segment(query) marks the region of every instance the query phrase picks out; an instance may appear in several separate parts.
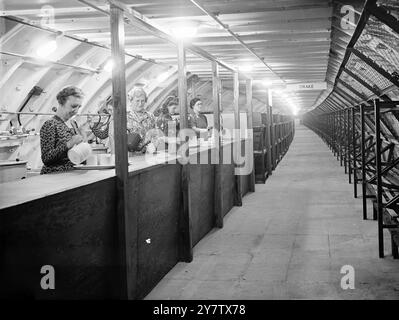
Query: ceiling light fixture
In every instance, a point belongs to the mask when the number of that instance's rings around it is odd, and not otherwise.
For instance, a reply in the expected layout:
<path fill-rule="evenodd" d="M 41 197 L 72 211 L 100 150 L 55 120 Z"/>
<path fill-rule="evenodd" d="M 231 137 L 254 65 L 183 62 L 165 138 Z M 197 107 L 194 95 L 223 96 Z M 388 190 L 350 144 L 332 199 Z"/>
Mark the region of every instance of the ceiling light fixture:
<path fill-rule="evenodd" d="M 197 34 L 199 26 L 199 23 L 195 21 L 180 21 L 174 24 L 173 24 L 171 28 L 170 29 L 171 33 L 175 38 L 184 40 L 194 38 Z"/>
<path fill-rule="evenodd" d="M 239 71 L 244 72 L 251 72 L 253 70 L 253 66 L 251 65 L 243 65 L 239 67 Z"/>
<path fill-rule="evenodd" d="M 273 85 L 273 82 L 269 80 L 266 80 L 262 81 L 262 84 L 267 87 L 269 87 Z"/>
<path fill-rule="evenodd" d="M 52 39 L 54 40 L 51 40 L 38 47 L 36 51 L 36 55 L 40 58 L 45 58 L 56 51 L 57 47 L 57 43 L 56 39 Z"/>

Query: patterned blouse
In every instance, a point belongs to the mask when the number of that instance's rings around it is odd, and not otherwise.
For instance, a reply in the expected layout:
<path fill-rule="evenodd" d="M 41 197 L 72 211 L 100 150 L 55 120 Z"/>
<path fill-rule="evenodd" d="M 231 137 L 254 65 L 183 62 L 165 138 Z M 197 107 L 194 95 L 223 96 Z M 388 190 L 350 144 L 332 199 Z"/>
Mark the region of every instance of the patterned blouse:
<path fill-rule="evenodd" d="M 140 148 L 145 145 L 148 140 L 151 140 L 151 137 L 146 136 L 148 131 L 156 128 L 156 121 L 153 115 L 146 111 L 127 111 L 127 128 L 130 133 L 139 133 L 142 139 L 138 147 Z"/>
<path fill-rule="evenodd" d="M 46 121 L 40 129 L 40 135 L 41 157 L 44 165 L 41 170 L 41 174 L 45 174 L 55 172 L 61 172 L 73 170 L 73 163 L 68 159 L 67 152 L 68 152 L 67 143 L 75 133 L 73 129 L 68 127 L 62 119 L 55 115 L 53 118 Z"/>

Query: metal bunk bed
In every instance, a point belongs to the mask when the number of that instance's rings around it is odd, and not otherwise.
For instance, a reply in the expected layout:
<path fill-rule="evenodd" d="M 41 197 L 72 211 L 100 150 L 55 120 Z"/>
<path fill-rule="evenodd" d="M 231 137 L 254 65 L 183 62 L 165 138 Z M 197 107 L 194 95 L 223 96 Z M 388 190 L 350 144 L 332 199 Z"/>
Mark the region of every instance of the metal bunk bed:
<path fill-rule="evenodd" d="M 379 257 L 384 257 L 384 229 L 388 229 L 391 234 L 392 257 L 399 259 L 399 148 L 399 77 L 399 5 L 397 1 L 387 0 L 367 0 L 358 24 L 345 52 L 345 56 L 337 74 L 332 90 L 324 101 L 304 116 L 303 123 L 317 133 L 326 142 L 349 175 L 349 183 L 353 182 L 355 199 L 357 195 L 358 182 L 362 185 L 363 219 L 367 219 L 367 199 L 373 199 L 373 219 L 378 221 L 378 233 Z"/>

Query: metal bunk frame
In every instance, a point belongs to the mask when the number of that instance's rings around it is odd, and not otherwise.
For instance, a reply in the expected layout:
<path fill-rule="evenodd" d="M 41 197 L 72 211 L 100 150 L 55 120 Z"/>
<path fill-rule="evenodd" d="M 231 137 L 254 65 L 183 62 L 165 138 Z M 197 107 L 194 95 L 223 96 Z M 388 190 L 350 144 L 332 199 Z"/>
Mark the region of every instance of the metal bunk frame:
<path fill-rule="evenodd" d="M 257 141 L 255 147 L 255 166 L 256 183 L 265 183 L 267 179 L 277 167 L 277 166 L 287 152 L 295 134 L 295 127 L 294 120 L 291 116 L 277 115 L 272 115 L 270 123 L 268 115 L 264 113 L 262 116 L 262 125 L 254 128 L 254 138 L 256 135 Z M 268 135 L 270 136 L 268 141 Z"/>
<path fill-rule="evenodd" d="M 391 233 L 392 256 L 399 259 L 398 245 L 399 241 L 399 183 L 387 181 L 386 176 L 392 172 L 399 164 L 399 158 L 395 158 L 394 148 L 399 145 L 398 134 L 388 123 L 386 118 L 390 113 L 398 121 L 399 102 L 391 99 L 388 94 L 399 88 L 399 52 L 392 49 L 384 55 L 378 50 L 388 50 L 389 46 L 384 45 L 384 36 L 386 42 L 393 41 L 399 42 L 399 23 L 396 16 L 392 15 L 392 8 L 385 8 L 386 1 L 367 0 L 353 36 L 349 43 L 342 63 L 337 74 L 332 91 L 320 105 L 304 116 L 303 123 L 317 133 L 326 143 L 340 162 L 349 176 L 349 183 L 353 183 L 354 198 L 358 197 L 358 182 L 362 187 L 363 219 L 367 220 L 367 199 L 373 199 L 373 219 L 378 221 L 378 239 L 379 257 L 384 257 L 384 229 L 389 229 Z M 393 210 L 397 215 L 393 217 L 394 223 L 385 220 L 388 210 Z"/>

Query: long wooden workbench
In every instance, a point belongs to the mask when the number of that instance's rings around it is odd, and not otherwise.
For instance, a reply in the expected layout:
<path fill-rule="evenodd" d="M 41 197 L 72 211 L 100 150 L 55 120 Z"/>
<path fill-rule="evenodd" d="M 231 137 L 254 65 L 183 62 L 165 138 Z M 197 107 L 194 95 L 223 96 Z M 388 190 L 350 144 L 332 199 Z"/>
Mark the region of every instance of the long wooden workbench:
<path fill-rule="evenodd" d="M 9 297 L 22 297 L 38 299 L 71 298 L 77 299 L 108 298 L 119 298 L 118 238 L 116 208 L 115 169 L 98 171 L 89 170 L 39 176 L 0 185 L 0 279 L 1 283 L 0 296 Z M 163 152 L 150 158 L 142 156 L 130 158 L 129 175 L 129 211 L 138 221 L 128 221 L 129 226 L 138 230 L 137 237 L 130 240 L 129 246 L 135 253 L 137 268 L 137 299 L 145 296 L 179 260 L 179 240 L 180 236 L 179 213 L 181 206 L 181 165 L 168 163 L 172 158 Z M 222 186 L 222 211 L 224 216 L 234 205 L 234 191 L 235 185 L 234 164 L 190 164 L 190 212 L 193 246 L 215 226 L 214 202 L 216 166 L 221 166 Z M 43 290 L 39 284 L 43 276 L 40 272 L 43 265 L 52 265 L 55 270 L 55 290 Z M 212 146 L 205 146 L 198 150 L 191 150 L 190 157 L 210 158 Z M 241 177 L 242 196 L 248 192 L 250 175 Z M 223 145 L 223 149 L 231 147 L 231 142 Z M 241 141 L 243 149 L 246 141 Z"/>

